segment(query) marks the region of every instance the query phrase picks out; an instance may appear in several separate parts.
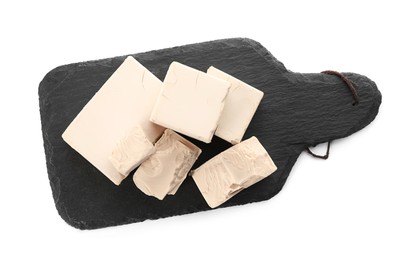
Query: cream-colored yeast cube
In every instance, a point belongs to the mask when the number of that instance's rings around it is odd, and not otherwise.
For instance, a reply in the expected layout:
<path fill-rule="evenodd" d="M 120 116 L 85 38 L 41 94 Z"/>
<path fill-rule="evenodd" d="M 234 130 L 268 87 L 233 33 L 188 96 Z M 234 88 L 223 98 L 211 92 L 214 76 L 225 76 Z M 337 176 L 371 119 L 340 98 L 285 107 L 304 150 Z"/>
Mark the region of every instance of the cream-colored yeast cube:
<path fill-rule="evenodd" d="M 224 104 L 225 98 L 230 87 L 230 83 L 174 61 L 170 66 L 166 76 L 160 93 L 151 115 L 151 121 L 155 123 L 171 129 L 204 142 L 210 143 L 217 126 Z"/>
<path fill-rule="evenodd" d="M 232 84 L 231 85 L 229 92 L 226 98 L 224 107 L 216 130 L 215 135 L 233 144 L 240 143 L 256 111 L 263 96 L 263 92 L 216 68 L 210 67 L 207 72 L 208 74 L 227 81 Z"/>
<path fill-rule="evenodd" d="M 235 145 L 214 157 L 192 172 L 192 176 L 196 184 L 209 206 L 214 208 L 220 205 L 235 195 L 242 190 L 254 184 L 273 173 L 277 168 L 269 155 L 265 149 L 260 143 L 256 137 L 252 137 L 238 144 Z"/>
<path fill-rule="evenodd" d="M 132 57 L 127 57 L 125 61 L 120 66 L 85 106 L 71 123 L 62 135 L 63 139 L 114 183 L 118 186 L 125 177 L 125 176 L 119 173 L 112 164 L 109 159 L 115 146 L 125 135 L 129 131 L 137 125 L 141 126 L 149 141 L 154 143 L 165 129 L 149 121 L 149 119 L 153 106 L 163 83 Z"/>
<path fill-rule="evenodd" d="M 123 175 L 126 176 L 135 168 L 139 165 L 152 154 L 155 152 L 154 146 L 146 137 L 145 133 L 139 125 L 137 125 L 122 138 L 117 144 L 113 150 L 111 155 L 109 159 L 117 171 Z"/>
<path fill-rule="evenodd" d="M 161 200 L 168 194 L 174 195 L 185 178 L 201 152 L 199 148 L 170 129 L 166 129 L 164 133 L 155 145 L 155 153 L 150 156 L 147 160 L 142 163 L 133 176 L 133 180 L 136 185 L 141 191 L 150 196 L 153 196 Z"/>

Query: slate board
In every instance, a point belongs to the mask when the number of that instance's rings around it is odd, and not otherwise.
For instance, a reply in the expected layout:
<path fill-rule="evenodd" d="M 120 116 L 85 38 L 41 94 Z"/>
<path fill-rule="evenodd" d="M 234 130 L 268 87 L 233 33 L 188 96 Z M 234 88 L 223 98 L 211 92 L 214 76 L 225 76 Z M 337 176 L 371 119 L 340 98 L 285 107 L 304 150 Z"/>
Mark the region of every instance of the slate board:
<path fill-rule="evenodd" d="M 381 95 L 374 82 L 364 76 L 353 73 L 344 73 L 354 83 L 361 102 L 353 107 L 353 98 L 348 88 L 338 77 L 319 73 L 303 74 L 289 71 L 259 43 L 250 39 L 236 38 L 201 43 L 131 55 L 163 81 L 171 61 L 177 61 L 203 71 L 212 65 L 263 91 L 264 97 L 243 139 L 255 135 L 260 140 L 278 167 L 277 171 L 264 180 L 241 192 L 220 207 L 225 207 L 266 200 L 276 195 L 282 188 L 297 158 L 306 147 L 347 136 L 366 126 L 376 117 L 381 101 Z M 40 111 L 48 175 L 57 210 L 62 218 L 69 224 L 80 229 L 94 229 L 202 211 L 210 210 L 191 177 L 187 178 L 174 196 L 167 196 L 163 201 L 147 196 L 135 187 L 131 175 L 117 187 L 79 154 L 63 141 L 61 135 L 68 125 L 127 56 L 71 64 L 58 67 L 49 72 L 40 83 L 39 90 Z M 193 168 L 197 167 L 215 155 L 231 146 L 215 136 L 211 144 L 206 144 L 190 139 L 204 151 Z"/>

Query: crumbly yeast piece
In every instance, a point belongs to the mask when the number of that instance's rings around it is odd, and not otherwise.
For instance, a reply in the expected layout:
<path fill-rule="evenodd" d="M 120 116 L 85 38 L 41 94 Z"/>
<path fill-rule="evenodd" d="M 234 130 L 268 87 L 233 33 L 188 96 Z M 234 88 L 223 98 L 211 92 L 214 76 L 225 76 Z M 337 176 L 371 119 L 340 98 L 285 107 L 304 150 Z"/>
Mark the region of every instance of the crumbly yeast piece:
<path fill-rule="evenodd" d="M 117 171 L 123 175 L 126 176 L 135 168 L 139 165 L 152 154 L 155 152 L 154 146 L 146 137 L 145 133 L 139 125 L 137 125 L 130 131 L 118 142 L 109 158 L 111 162 Z"/>
<path fill-rule="evenodd" d="M 144 193 L 150 196 L 154 196 L 160 200 L 164 199 L 167 194 L 174 195 L 185 178 L 201 152 L 199 148 L 170 129 L 166 129 L 164 133 L 155 145 L 155 152 L 147 160 L 142 163 L 133 176 L 133 180 L 137 187 Z"/>
<path fill-rule="evenodd" d="M 192 176 L 197 186 L 201 192 L 208 205 L 212 208 L 217 207 L 244 189 L 256 183 L 273 173 L 277 168 L 269 155 L 265 149 L 260 143 L 256 137 L 251 137 L 219 154 L 208 161 L 192 172 Z"/>

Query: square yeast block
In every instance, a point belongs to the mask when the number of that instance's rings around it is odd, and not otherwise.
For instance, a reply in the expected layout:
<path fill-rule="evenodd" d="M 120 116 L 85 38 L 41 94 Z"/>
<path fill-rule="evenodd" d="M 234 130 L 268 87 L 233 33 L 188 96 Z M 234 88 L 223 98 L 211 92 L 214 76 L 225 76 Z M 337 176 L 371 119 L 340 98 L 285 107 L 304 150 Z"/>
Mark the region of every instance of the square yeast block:
<path fill-rule="evenodd" d="M 162 136 L 155 145 L 155 153 L 150 156 L 147 160 L 143 162 L 133 176 L 133 180 L 136 185 L 141 191 L 150 196 L 153 196 L 161 200 L 168 194 L 174 195 L 185 178 L 200 154 L 202 150 L 170 129 L 166 129 Z"/>
<path fill-rule="evenodd" d="M 62 136 L 66 143 L 78 152 L 113 182 L 118 186 L 125 177 L 116 170 L 109 159 L 113 150 L 117 144 L 125 135 L 129 131 L 139 124 L 150 142 L 154 143 L 165 129 L 156 125 L 149 121 L 150 114 L 156 99 L 163 83 L 142 65 L 132 57 L 127 57 L 125 61 L 120 66 L 85 106 L 67 128 Z"/>
<path fill-rule="evenodd" d="M 235 145 L 219 154 L 208 161 L 192 172 L 192 176 L 197 186 L 201 192 L 208 205 L 212 208 L 217 207 L 244 189 L 256 183 L 273 173 L 277 168 L 269 155 L 265 149 L 261 144 L 256 137 L 252 137 L 238 144 Z"/>
<path fill-rule="evenodd" d="M 240 143 L 256 111 L 263 96 L 263 92 L 251 86 L 228 74 L 213 67 L 210 67 L 207 72 L 208 75 L 211 75 L 229 82 L 231 85 L 229 92 L 226 98 L 224 108 L 216 130 L 215 135 L 233 144 Z"/>
<path fill-rule="evenodd" d="M 151 121 L 162 126 L 175 130 L 175 131 L 202 141 L 206 143 L 210 143 L 218 123 L 230 85 L 230 83 L 174 61 L 170 66 L 164 81 L 161 92 L 158 98 L 151 115 Z"/>

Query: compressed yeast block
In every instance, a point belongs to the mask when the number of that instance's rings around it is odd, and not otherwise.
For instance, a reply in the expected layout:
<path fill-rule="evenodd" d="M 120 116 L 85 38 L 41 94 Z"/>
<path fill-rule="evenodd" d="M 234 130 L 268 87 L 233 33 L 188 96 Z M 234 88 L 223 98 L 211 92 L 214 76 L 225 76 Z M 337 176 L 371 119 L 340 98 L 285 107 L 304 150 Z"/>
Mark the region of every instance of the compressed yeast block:
<path fill-rule="evenodd" d="M 113 150 L 112 154 L 109 158 L 111 162 L 117 171 L 123 175 L 126 176 L 135 168 L 139 165 L 152 154 L 155 152 L 155 147 L 146 137 L 145 133 L 139 125 L 137 125 L 122 138 L 117 144 Z"/>
<path fill-rule="evenodd" d="M 119 173 L 112 164 L 109 159 L 115 146 L 124 136 L 126 132 L 137 125 L 141 126 L 149 141 L 153 143 L 157 140 L 165 129 L 149 121 L 149 117 L 156 99 L 163 83 L 142 65 L 132 57 L 127 57 L 126 59 L 107 81 L 103 85 L 69 125 L 62 136 L 64 140 L 114 183 L 118 186 L 125 177 L 125 176 Z"/>
<path fill-rule="evenodd" d="M 155 152 L 145 161 L 141 165 L 134 174 L 133 180 L 136 185 L 141 191 L 150 196 L 153 196 L 161 200 L 168 194 L 174 195 L 185 178 L 201 152 L 199 148 L 170 129 L 166 129 L 164 133 L 155 145 Z"/>
<path fill-rule="evenodd" d="M 155 123 L 171 129 L 175 131 L 202 141 L 206 143 L 210 143 L 218 124 L 218 123 L 230 85 L 230 83 L 207 74 L 177 62 L 173 62 L 170 66 L 164 81 L 162 88 L 151 115 L 151 121 Z"/>
<path fill-rule="evenodd" d="M 242 190 L 256 183 L 273 173 L 277 168 L 269 155 L 265 149 L 260 143 L 256 137 L 251 137 L 219 154 L 208 161 L 192 172 L 192 176 L 197 186 L 201 192 L 207 203 L 212 208 L 217 207 L 235 195 Z"/>
<path fill-rule="evenodd" d="M 226 98 L 224 107 L 216 130 L 215 135 L 233 144 L 239 143 L 242 139 L 263 97 L 263 92 L 222 71 L 214 67 L 210 67 L 207 72 L 208 75 L 211 75 L 229 82 L 231 85 L 229 92 Z"/>

